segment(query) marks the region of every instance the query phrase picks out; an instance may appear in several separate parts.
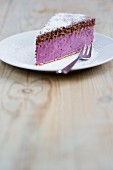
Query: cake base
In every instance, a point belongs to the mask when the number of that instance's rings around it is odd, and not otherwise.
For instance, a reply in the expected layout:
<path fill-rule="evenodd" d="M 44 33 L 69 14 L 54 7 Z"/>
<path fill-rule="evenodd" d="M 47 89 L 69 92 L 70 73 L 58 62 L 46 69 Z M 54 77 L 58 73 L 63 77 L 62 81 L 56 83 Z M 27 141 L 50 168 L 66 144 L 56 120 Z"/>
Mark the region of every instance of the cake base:
<path fill-rule="evenodd" d="M 42 66 L 42 65 L 50 63 L 55 61 L 60 60 L 67 57 L 71 56 L 80 52 L 81 50 L 76 51 L 78 52 L 73 52 L 69 54 L 56 59 L 52 60 L 51 60 L 48 62 L 37 64 L 36 65 Z"/>

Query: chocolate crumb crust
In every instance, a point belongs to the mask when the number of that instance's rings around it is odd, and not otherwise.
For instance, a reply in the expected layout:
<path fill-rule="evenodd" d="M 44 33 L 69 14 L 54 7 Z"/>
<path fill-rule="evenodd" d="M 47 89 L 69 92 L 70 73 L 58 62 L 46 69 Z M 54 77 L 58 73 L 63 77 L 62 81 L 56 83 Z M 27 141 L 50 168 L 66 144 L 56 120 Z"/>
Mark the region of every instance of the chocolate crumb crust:
<path fill-rule="evenodd" d="M 72 33 L 77 30 L 87 27 L 94 26 L 95 24 L 95 18 L 93 18 L 91 19 L 77 23 L 67 27 L 62 27 L 50 32 L 45 32 L 44 34 L 40 35 L 36 38 L 36 45 L 41 44 L 39 43 L 46 41 L 44 40 L 48 40 L 48 41 L 54 38 L 56 38 L 62 35 L 65 35 L 69 33 Z"/>

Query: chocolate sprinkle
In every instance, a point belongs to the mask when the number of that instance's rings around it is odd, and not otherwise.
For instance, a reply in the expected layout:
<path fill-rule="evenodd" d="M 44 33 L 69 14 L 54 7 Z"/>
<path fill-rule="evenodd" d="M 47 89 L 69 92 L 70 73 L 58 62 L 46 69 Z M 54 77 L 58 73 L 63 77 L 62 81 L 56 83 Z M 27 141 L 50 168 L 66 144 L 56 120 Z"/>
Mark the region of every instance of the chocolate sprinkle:
<path fill-rule="evenodd" d="M 77 22 L 77 23 L 71 25 L 66 27 L 56 28 L 57 29 L 52 31 L 46 32 L 38 36 L 36 40 L 36 45 L 40 44 L 40 43 L 45 41 L 46 40 L 50 41 L 50 40 L 60 36 L 62 35 L 66 36 L 65 35 L 69 33 L 73 33 L 74 31 L 79 30 L 86 27 L 94 26 L 95 24 L 95 18 L 86 18 L 86 21 Z"/>

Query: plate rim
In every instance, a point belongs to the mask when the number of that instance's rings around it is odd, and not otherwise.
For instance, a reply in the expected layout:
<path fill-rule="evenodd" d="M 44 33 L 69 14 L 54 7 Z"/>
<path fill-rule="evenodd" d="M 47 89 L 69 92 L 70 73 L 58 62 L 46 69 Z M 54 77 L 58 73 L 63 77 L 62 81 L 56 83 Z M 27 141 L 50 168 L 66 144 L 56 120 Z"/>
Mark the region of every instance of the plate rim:
<path fill-rule="evenodd" d="M 10 62 L 1 58 L 0 59 L 1 61 L 12 66 L 19 68 L 31 70 L 45 72 L 55 72 L 58 70 L 51 68 L 53 69 L 41 69 L 41 66 L 31 65 L 23 63 L 22 64 L 18 62 L 16 63 Z M 101 62 L 101 60 L 99 63 L 95 63 L 88 66 L 89 65 L 85 65 L 83 68 L 83 66 L 75 68 L 72 68 L 71 71 L 74 71 L 86 69 L 94 67 L 105 64 L 106 63 L 112 60 L 113 58 L 113 56 L 112 56 L 107 59 Z M 19 33 L 9 36 L 6 38 L 0 41 L 0 46 L 1 44 L 2 43 L 8 39 L 12 38 L 17 36 L 17 37 L 23 34 L 27 34 L 34 33 L 32 32 L 39 34 L 37 33 L 41 30 L 30 30 L 32 31 L 27 31 Z M 96 32 L 94 32 L 94 37 L 95 35 L 97 36 L 104 37 L 113 41 L 113 38 L 110 37 L 106 35 Z"/>

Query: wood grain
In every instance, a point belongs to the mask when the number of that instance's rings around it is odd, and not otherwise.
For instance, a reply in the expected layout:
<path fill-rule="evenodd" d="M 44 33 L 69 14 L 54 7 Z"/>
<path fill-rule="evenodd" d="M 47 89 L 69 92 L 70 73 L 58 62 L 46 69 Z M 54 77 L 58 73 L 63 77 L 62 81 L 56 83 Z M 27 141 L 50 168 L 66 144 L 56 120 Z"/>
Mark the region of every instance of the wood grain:
<path fill-rule="evenodd" d="M 73 72 L 67 75 L 57 75 L 53 73 L 45 73 L 19 69 L 0 62 L 0 170 L 71 170 L 113 170 L 113 61 L 95 68 L 86 70 Z M 63 12 L 84 13 L 96 17 L 97 22 L 96 31 L 107 35 L 113 37 L 113 12 L 112 8 L 113 4 L 113 0 L 75 0 L 64 0 L 49 1 L 43 0 L 0 0 L 0 38 L 1 40 L 13 34 L 34 29 L 40 29 L 55 12 Z"/>

